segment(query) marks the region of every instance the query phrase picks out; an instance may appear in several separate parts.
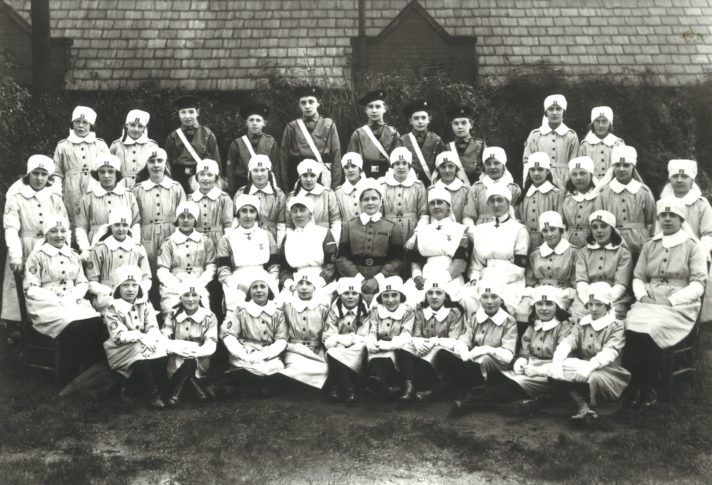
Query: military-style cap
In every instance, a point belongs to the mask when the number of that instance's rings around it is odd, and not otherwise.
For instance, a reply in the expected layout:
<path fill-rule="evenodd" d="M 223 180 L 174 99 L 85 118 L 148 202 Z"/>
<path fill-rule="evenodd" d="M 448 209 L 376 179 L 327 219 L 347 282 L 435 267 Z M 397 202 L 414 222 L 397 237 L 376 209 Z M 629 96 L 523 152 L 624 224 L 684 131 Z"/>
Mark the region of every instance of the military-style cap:
<path fill-rule="evenodd" d="M 190 108 L 199 108 L 200 103 L 200 99 L 196 96 L 192 95 L 187 95 L 181 97 L 177 99 L 175 103 L 176 109 L 180 110 Z"/>
<path fill-rule="evenodd" d="M 240 109 L 240 116 L 245 120 L 253 115 L 260 115 L 263 119 L 268 117 L 269 113 L 269 108 L 266 104 L 258 103 L 252 103 L 244 105 Z"/>
<path fill-rule="evenodd" d="M 412 102 L 405 107 L 403 111 L 404 115 L 409 119 L 413 114 L 417 112 L 424 111 L 430 114 L 432 109 L 429 101 L 423 99 L 419 99 Z"/>
<path fill-rule="evenodd" d="M 376 90 L 372 91 L 367 94 L 357 102 L 361 105 L 366 106 L 372 102 L 380 100 L 385 102 L 386 98 L 386 91 L 381 89 Z"/>
<path fill-rule="evenodd" d="M 474 109 L 469 106 L 461 106 L 449 110 L 447 113 L 448 118 L 452 120 L 459 118 L 465 118 L 474 119 Z"/>
<path fill-rule="evenodd" d="M 317 98 L 321 97 L 322 93 L 322 89 L 317 86 L 298 86 L 295 90 L 295 95 L 299 98 L 308 97 L 312 96 Z"/>

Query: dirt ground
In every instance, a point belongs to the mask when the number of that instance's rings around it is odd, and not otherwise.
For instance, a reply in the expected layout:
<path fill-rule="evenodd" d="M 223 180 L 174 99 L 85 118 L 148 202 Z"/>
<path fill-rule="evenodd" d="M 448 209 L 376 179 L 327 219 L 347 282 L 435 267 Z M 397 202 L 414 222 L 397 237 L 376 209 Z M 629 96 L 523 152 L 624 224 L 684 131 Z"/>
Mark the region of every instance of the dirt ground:
<path fill-rule="evenodd" d="M 353 408 L 328 403 L 320 394 L 291 387 L 270 399 L 236 398 L 207 404 L 187 403 L 180 409 L 158 412 L 145 409 L 140 402 L 126 404 L 114 399 L 59 399 L 49 377 L 25 370 L 2 338 L 0 353 L 0 483 L 96 484 L 113 483 L 157 484 L 262 483 L 598 483 L 709 483 L 705 478 L 712 472 L 712 418 L 709 414 L 712 383 L 704 371 L 695 388 L 682 387 L 673 405 L 650 410 L 624 410 L 605 417 L 591 429 L 571 429 L 566 419 L 571 410 L 567 405 L 550 408 L 530 417 L 509 417 L 497 412 L 483 412 L 460 418 L 449 418 L 447 401 L 425 406 L 361 402 Z"/>

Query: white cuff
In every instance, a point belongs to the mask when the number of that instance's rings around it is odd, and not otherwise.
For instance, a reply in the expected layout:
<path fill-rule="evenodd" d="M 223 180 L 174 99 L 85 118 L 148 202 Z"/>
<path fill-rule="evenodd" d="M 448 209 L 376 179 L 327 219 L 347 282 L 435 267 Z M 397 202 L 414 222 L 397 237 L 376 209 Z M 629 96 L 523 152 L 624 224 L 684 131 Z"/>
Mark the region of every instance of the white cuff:
<path fill-rule="evenodd" d="M 645 283 L 641 280 L 637 278 L 633 280 L 632 285 L 633 292 L 635 296 L 636 300 L 640 301 L 644 296 L 648 296 L 648 293 L 645 287 Z"/>

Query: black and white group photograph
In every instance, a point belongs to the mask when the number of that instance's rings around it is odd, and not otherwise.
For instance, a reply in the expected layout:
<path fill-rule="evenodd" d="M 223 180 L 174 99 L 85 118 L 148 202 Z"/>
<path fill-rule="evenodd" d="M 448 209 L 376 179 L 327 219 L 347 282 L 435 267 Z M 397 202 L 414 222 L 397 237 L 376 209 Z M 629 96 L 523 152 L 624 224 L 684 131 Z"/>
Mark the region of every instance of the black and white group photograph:
<path fill-rule="evenodd" d="M 0 0 L 0 270 L 0 484 L 477 484 L 704 484 L 712 469 L 712 0 Z"/>

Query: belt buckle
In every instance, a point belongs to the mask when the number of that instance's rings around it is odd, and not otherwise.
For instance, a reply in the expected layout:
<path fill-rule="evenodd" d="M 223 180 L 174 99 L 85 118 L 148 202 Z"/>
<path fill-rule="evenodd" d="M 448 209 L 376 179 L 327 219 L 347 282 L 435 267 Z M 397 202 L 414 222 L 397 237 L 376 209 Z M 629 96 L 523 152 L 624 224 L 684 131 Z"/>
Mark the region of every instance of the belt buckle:
<path fill-rule="evenodd" d="M 366 258 L 365 261 L 364 260 L 366 266 L 372 266 L 374 262 L 372 258 Z"/>
<path fill-rule="evenodd" d="M 191 168 L 187 167 L 185 169 L 185 174 L 187 175 L 191 175 Z"/>

